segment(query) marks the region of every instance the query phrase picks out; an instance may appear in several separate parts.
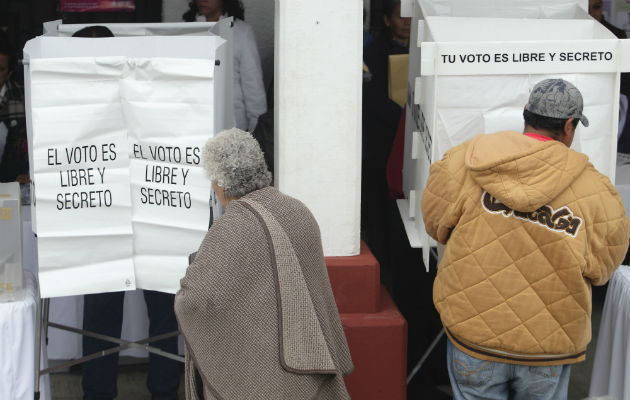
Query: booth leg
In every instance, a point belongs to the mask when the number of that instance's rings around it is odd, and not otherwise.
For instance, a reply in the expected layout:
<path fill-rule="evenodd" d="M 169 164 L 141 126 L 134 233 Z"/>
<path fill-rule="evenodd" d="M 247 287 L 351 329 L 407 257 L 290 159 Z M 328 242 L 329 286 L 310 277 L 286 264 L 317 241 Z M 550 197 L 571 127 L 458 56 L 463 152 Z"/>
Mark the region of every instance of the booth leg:
<path fill-rule="evenodd" d="M 41 339 L 42 317 L 43 300 L 40 299 L 37 303 L 36 318 L 35 343 L 34 377 L 35 380 L 34 385 L 34 399 L 38 400 L 40 396 L 39 385 L 40 381 L 39 377 L 40 367 L 41 345 Z"/>
<path fill-rule="evenodd" d="M 407 378 L 407 384 L 409 384 L 413 378 L 415 376 L 422 366 L 422 365 L 429 356 L 432 351 L 445 333 L 444 329 L 442 329 L 430 345 L 421 358 L 410 373 Z"/>
<path fill-rule="evenodd" d="M 36 320 L 35 345 L 34 380 L 35 378 L 34 387 L 34 399 L 39 400 L 40 396 L 40 381 L 41 373 L 40 369 L 42 346 L 42 334 L 47 335 L 49 309 L 50 299 L 41 299 L 41 297 L 37 303 Z M 39 292 L 38 297 L 39 299 Z"/>
<path fill-rule="evenodd" d="M 43 332 L 44 344 L 46 347 L 48 344 L 48 330 L 49 326 L 50 304 L 50 299 L 48 298 L 43 300 L 44 307 L 43 308 L 43 321 L 42 328 Z"/>

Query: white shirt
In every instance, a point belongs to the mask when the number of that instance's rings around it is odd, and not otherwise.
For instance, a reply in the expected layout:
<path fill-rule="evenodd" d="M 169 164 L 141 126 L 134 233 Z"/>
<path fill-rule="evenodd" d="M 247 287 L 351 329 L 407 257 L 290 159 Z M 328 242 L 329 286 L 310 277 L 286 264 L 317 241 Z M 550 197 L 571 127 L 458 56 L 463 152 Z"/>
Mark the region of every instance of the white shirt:
<path fill-rule="evenodd" d="M 266 95 L 264 87 L 261 63 L 253 31 L 250 25 L 235 17 L 233 50 L 234 56 L 234 71 L 233 75 L 234 81 L 233 91 L 234 97 L 234 108 L 236 127 L 242 130 L 252 132 L 257 124 L 258 117 L 267 111 Z M 197 21 L 205 21 L 205 16 L 197 15 Z M 221 19 L 228 17 L 223 15 Z"/>

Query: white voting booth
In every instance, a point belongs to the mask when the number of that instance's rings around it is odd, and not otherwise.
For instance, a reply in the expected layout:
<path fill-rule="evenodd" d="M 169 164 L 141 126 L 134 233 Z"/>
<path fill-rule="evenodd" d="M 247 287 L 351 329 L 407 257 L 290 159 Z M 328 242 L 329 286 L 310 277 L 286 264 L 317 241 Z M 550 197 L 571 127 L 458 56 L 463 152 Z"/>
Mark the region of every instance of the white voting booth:
<path fill-rule="evenodd" d="M 224 100 L 231 91 L 231 60 L 227 60 L 226 40 L 209 32 L 213 24 L 172 24 L 174 36 L 153 36 L 168 34 L 169 28 L 137 25 L 113 24 L 114 38 L 78 38 L 66 37 L 83 26 L 59 26 L 45 35 L 29 41 L 25 48 L 25 79 L 33 197 L 33 229 L 38 238 L 39 276 L 42 298 L 143 288 L 174 293 L 188 264 L 188 255 L 196 250 L 208 227 L 210 209 L 210 184 L 200 164 L 201 147 L 212 134 L 232 125 L 231 104 Z"/>
<path fill-rule="evenodd" d="M 584 96 L 584 111 L 590 122 L 590 127 L 578 126 L 572 148 L 588 155 L 595 167 L 614 181 L 615 175 L 620 73 L 630 71 L 630 47 L 626 40 L 620 40 L 587 14 L 588 0 L 560 0 L 552 2 L 541 0 L 474 0 L 409 0 L 402 9 L 412 17 L 409 65 L 403 182 L 406 199 L 399 201 L 399 207 L 411 245 L 428 249 L 436 243 L 426 234 L 420 208 L 422 192 L 426 184 L 431 163 L 440 159 L 447 150 L 481 133 L 491 133 L 504 130 L 523 131 L 522 113 L 532 87 L 539 81 L 549 78 L 562 78 L 574 84 Z M 429 251 L 424 251 L 425 263 L 428 269 Z"/>
<path fill-rule="evenodd" d="M 619 111 L 620 72 L 630 71 L 630 47 L 627 40 L 620 40 L 588 15 L 588 0 L 407 0 L 402 2 L 402 16 L 412 17 L 410 43 L 403 172 L 403 188 L 406 198 L 397 202 L 411 246 L 423 249 L 424 263 L 428 271 L 430 249 L 437 244 L 425 231 L 421 210 L 421 197 L 427 181 L 431 163 L 440 159 L 448 149 L 481 134 L 507 130 L 522 131 L 524 125 L 522 114 L 531 89 L 539 81 L 550 78 L 561 78 L 571 82 L 581 91 L 584 99 L 584 112 L 589 118 L 589 127 L 578 124 L 572 148 L 586 154 L 597 169 L 615 182 L 617 131 Z M 443 334 L 443 329 L 409 375 L 406 382 L 411 380 Z"/>
<path fill-rule="evenodd" d="M 7 301 L 12 301 L 16 291 L 22 288 L 23 279 L 22 256 L 22 241 L 20 185 L 13 181 L 12 183 L 0 183 L 0 236 L 2 239 L 0 242 L 0 302 Z"/>
<path fill-rule="evenodd" d="M 211 222 L 222 211 L 211 192 L 211 184 L 200 165 L 201 149 L 208 138 L 220 131 L 234 126 L 233 108 L 232 21 L 227 19 L 214 23 L 130 24 L 105 24 L 114 34 L 114 38 L 72 38 L 72 33 L 88 25 L 62 25 L 59 20 L 45 24 L 44 35 L 29 41 L 25 47 L 25 85 L 32 194 L 31 226 L 38 239 L 33 250 L 38 253 L 39 281 L 41 298 L 53 298 L 51 307 L 43 307 L 44 319 L 76 327 L 81 327 L 82 296 L 76 295 L 127 290 L 123 328 L 123 339 L 133 341 L 146 337 L 148 323 L 142 293 L 131 290 L 138 288 L 175 293 L 188 265 L 188 255 L 197 250 Z M 81 337 L 54 329 L 48 332 L 50 358 L 68 359 L 80 357 Z M 137 347 L 123 351 L 123 355 L 143 356 L 147 353 Z"/>

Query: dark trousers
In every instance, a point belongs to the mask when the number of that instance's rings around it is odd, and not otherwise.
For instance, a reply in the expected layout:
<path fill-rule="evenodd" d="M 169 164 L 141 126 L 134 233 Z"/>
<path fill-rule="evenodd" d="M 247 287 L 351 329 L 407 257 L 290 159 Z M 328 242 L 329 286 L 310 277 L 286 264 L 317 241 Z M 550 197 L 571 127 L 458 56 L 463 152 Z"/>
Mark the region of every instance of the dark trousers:
<path fill-rule="evenodd" d="M 84 295 L 84 306 L 83 329 L 93 332 L 119 338 L 122 330 L 124 292 Z M 82 385 L 84 393 L 84 399 L 114 399 L 117 395 L 117 378 L 119 353 L 110 355 L 85 362 L 82 367 Z M 177 399 L 177 392 L 179 385 L 179 362 L 149 352 L 149 366 L 147 382 L 147 386 L 152 395 L 153 400 Z M 149 322 L 149 336 L 154 336 L 169 332 L 178 330 L 178 326 L 174 312 L 174 295 L 155 291 L 143 290 L 148 312 Z M 87 355 L 116 346 L 116 344 L 88 337 L 83 335 L 83 355 Z M 173 337 L 149 344 L 171 353 L 176 354 L 178 350 L 177 337 Z"/>

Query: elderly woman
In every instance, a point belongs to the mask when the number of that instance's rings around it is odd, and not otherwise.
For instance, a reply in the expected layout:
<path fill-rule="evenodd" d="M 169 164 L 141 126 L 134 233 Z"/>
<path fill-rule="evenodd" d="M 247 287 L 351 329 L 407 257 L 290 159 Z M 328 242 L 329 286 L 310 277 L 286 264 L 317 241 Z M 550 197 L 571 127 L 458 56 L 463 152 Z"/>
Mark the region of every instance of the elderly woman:
<path fill-rule="evenodd" d="M 269 186 L 271 178 L 258 143 L 249 133 L 235 128 L 218 134 L 208 141 L 203 151 L 204 165 L 219 201 L 226 207 L 224 215 L 212 225 L 181 282 L 181 288 L 176 295 L 175 310 L 186 344 L 186 399 L 340 399 L 349 398 L 342 378 L 354 369 L 329 282 L 317 222 L 305 205 Z"/>

